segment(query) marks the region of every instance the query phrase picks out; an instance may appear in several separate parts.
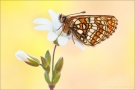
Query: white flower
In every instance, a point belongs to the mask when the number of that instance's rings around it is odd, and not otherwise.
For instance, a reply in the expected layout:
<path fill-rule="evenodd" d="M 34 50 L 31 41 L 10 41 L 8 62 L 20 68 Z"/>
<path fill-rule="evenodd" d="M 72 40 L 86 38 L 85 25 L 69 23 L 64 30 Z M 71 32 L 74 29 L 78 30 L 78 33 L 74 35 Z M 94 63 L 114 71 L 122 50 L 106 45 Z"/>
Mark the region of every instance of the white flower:
<path fill-rule="evenodd" d="M 62 30 L 62 28 L 59 27 L 63 24 L 59 21 L 59 14 L 56 13 L 52 10 L 47 11 L 49 12 L 50 16 L 51 16 L 52 22 L 49 20 L 45 18 L 38 18 L 34 20 L 35 25 L 36 24 L 40 24 L 40 25 L 35 27 L 34 29 L 37 30 L 48 30 L 49 32 L 47 37 L 49 41 L 53 42 L 54 41 L 58 38 L 58 43 L 61 47 L 62 46 L 66 45 L 69 39 L 71 39 L 71 35 L 72 37 L 71 33 L 68 37 L 66 33 L 62 32 L 61 36 L 60 34 Z M 80 43 L 74 36 L 75 45 L 81 49 L 84 50 L 84 47 L 82 43 Z M 59 30 L 56 29 L 60 28 Z"/>
<path fill-rule="evenodd" d="M 15 55 L 18 60 L 23 60 L 21 61 L 29 62 L 28 58 L 30 58 L 26 53 L 20 50 L 16 52 Z"/>

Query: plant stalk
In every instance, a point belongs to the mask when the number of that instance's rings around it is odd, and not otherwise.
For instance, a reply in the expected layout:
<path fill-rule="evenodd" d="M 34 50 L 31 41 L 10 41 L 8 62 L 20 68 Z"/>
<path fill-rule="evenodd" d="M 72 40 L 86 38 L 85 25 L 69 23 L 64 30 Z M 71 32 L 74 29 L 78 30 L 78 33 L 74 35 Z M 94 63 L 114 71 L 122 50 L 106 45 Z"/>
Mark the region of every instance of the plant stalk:
<path fill-rule="evenodd" d="M 52 84 L 51 86 L 50 84 L 50 90 L 54 90 L 53 79 L 54 71 L 53 73 L 54 67 L 54 60 L 55 52 L 57 45 L 54 46 L 52 61 L 52 82 L 51 80 Z"/>

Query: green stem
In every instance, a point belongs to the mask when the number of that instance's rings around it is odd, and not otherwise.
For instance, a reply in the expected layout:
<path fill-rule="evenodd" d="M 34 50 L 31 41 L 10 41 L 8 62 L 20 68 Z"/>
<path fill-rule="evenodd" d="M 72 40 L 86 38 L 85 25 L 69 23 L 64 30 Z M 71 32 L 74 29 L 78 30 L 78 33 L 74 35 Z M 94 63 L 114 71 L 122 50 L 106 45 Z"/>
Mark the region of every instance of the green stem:
<path fill-rule="evenodd" d="M 57 46 L 55 45 L 54 47 L 52 60 L 52 85 L 53 83 L 53 76 L 54 74 L 53 75 L 54 71 L 53 73 L 54 67 L 54 61 L 55 51 Z M 53 88 L 50 88 L 50 90 L 53 90 Z"/>
<path fill-rule="evenodd" d="M 55 51 L 57 46 L 55 45 L 54 47 L 52 60 L 52 84 L 53 82 L 53 75 L 54 63 L 54 59 Z"/>

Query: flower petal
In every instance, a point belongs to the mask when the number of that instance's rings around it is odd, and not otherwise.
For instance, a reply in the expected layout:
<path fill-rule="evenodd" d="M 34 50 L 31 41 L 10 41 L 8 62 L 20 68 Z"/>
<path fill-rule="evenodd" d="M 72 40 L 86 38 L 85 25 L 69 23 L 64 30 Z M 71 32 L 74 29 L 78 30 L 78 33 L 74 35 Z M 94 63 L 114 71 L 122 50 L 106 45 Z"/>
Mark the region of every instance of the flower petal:
<path fill-rule="evenodd" d="M 67 39 L 72 39 L 72 34 L 71 34 L 67 36 L 69 38 Z"/>
<path fill-rule="evenodd" d="M 68 34 L 64 35 L 65 36 L 69 38 L 67 39 L 72 39 L 72 32 L 70 35 L 66 35 Z"/>
<path fill-rule="evenodd" d="M 60 23 L 59 18 L 59 14 L 55 13 L 54 11 L 50 9 L 49 11 L 48 11 L 51 17 L 53 26 L 55 30 L 59 28 L 60 27 L 62 23 Z"/>
<path fill-rule="evenodd" d="M 38 30 L 47 30 L 52 31 L 52 27 L 51 27 L 44 25 L 40 25 L 38 26 L 37 26 L 33 29 Z"/>
<path fill-rule="evenodd" d="M 52 42 L 52 41 L 57 40 L 55 39 L 59 36 L 58 35 L 51 31 L 48 33 L 47 39 L 48 37 L 48 40 Z"/>
<path fill-rule="evenodd" d="M 43 18 L 38 18 L 34 20 L 33 23 L 38 24 L 43 24 L 48 25 L 52 25 L 51 21 L 47 19 Z"/>
<path fill-rule="evenodd" d="M 16 52 L 15 55 L 18 60 L 27 61 L 29 62 L 27 58 L 29 58 L 29 56 L 24 52 L 20 50 Z"/>
<path fill-rule="evenodd" d="M 82 50 L 85 50 L 84 45 L 79 41 L 75 38 L 74 37 L 75 45 Z"/>
<path fill-rule="evenodd" d="M 63 36 L 59 36 L 58 38 L 58 42 L 60 46 L 63 46 L 67 44 L 68 40 L 68 38 Z"/>

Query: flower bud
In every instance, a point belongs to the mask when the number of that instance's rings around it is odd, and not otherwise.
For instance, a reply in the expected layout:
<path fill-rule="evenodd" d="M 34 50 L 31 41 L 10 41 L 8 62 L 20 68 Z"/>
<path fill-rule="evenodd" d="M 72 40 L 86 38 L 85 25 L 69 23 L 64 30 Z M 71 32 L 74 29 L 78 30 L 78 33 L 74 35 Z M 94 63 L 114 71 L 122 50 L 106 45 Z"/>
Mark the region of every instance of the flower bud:
<path fill-rule="evenodd" d="M 42 66 L 47 73 L 51 72 L 50 71 L 50 66 L 46 59 L 45 58 L 41 56 Z"/>
<path fill-rule="evenodd" d="M 48 49 L 45 55 L 45 58 L 47 61 L 50 66 L 51 60 L 51 55 L 49 51 Z"/>
<path fill-rule="evenodd" d="M 51 82 L 50 81 L 49 74 L 48 73 L 44 73 L 44 76 L 47 83 L 50 84 Z"/>
<path fill-rule="evenodd" d="M 55 72 L 60 72 L 62 68 L 63 64 L 63 57 L 60 57 L 58 61 L 55 66 L 54 72 L 57 71 Z"/>
<path fill-rule="evenodd" d="M 59 81 L 60 77 L 60 73 L 63 65 L 63 57 L 60 57 L 55 66 L 53 73 L 53 83 L 55 84 Z"/>
<path fill-rule="evenodd" d="M 39 66 L 40 64 L 39 60 L 36 58 L 32 56 L 27 54 L 24 52 L 20 50 L 16 52 L 15 55 L 17 59 L 23 61 L 28 64 L 32 66 Z"/>
<path fill-rule="evenodd" d="M 53 84 L 57 84 L 58 80 L 59 81 L 61 74 L 59 74 L 56 76 L 55 77 L 53 80 Z"/>
<path fill-rule="evenodd" d="M 28 61 L 30 60 L 26 59 L 30 57 L 24 52 L 20 50 L 16 52 L 15 55 L 18 60 L 23 60 L 21 61 L 30 62 Z"/>

